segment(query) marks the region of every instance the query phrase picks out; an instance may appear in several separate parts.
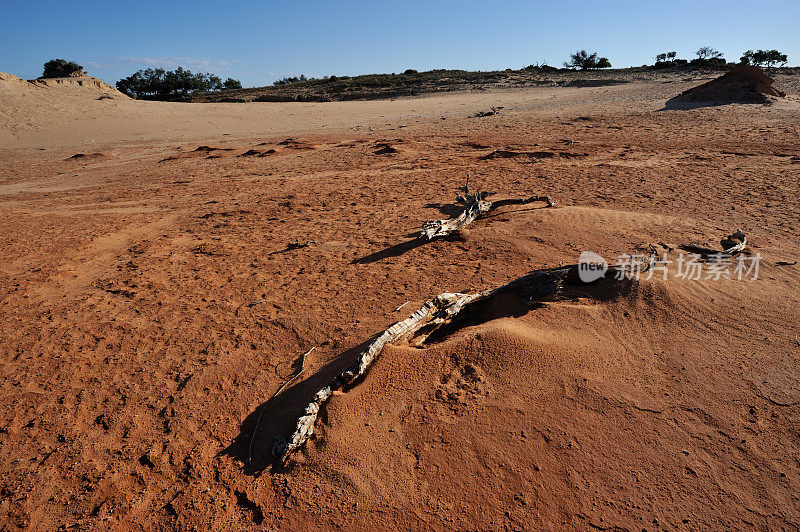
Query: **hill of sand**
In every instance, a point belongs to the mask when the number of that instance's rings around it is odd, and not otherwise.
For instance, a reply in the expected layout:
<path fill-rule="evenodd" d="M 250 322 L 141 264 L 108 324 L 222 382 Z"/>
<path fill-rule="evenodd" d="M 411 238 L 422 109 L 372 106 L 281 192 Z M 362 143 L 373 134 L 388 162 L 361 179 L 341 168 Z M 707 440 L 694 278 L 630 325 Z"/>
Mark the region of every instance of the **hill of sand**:
<path fill-rule="evenodd" d="M 768 102 L 770 98 L 783 98 L 787 94 L 772 87 L 774 81 L 760 67 L 739 64 L 730 71 L 719 77 L 701 85 L 685 91 L 680 95 L 688 100 L 697 101 L 731 102 L 758 103 Z"/>
<path fill-rule="evenodd" d="M 800 432 L 798 214 L 800 116 L 792 99 L 772 106 L 725 106 L 661 112 L 667 99 L 705 79 L 668 78 L 610 86 L 541 88 L 391 101 L 312 104 L 172 104 L 103 98 L 85 87 L 24 87 L 25 97 L 0 98 L 0 494 L 1 528 L 68 529 L 383 529 L 396 526 L 417 530 L 486 529 L 790 529 L 800 526 Z M 572 290 L 558 300 L 530 308 L 511 296 L 499 298 L 419 347 L 389 346 L 357 386 L 331 400 L 317 424 L 317 436 L 283 468 L 272 465 L 270 451 L 275 436 L 288 434 L 309 398 L 354 358 L 364 343 L 441 291 L 483 291 L 535 269 L 576 262 L 582 250 L 595 251 L 614 263 L 624 253 L 646 253 L 650 243 L 669 253 L 668 275 Z M 511 206 L 492 212 L 452 238 L 421 244 L 410 238 L 424 221 L 455 213 L 454 195 L 470 171 L 473 185 L 509 198 L 548 193 L 557 207 Z M 679 244 L 712 245 L 739 227 L 749 236 L 745 259 L 760 258 L 758 278 L 677 278 Z"/>
<path fill-rule="evenodd" d="M 37 93 L 37 89 L 48 88 L 64 89 L 74 91 L 69 96 L 74 98 L 76 89 L 82 93 L 96 93 L 108 95 L 112 97 L 129 98 L 112 86 L 95 77 L 83 75 L 57 78 L 41 78 L 33 80 L 25 80 L 13 75 L 0 72 L 0 92 L 7 94 L 20 94 L 41 99 L 48 99 Z"/>

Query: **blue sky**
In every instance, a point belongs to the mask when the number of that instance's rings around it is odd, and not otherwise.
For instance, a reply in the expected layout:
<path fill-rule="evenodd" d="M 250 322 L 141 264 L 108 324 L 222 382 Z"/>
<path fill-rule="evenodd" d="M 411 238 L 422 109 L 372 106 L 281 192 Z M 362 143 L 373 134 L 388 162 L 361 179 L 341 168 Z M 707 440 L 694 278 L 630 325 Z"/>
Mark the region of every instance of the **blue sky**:
<path fill-rule="evenodd" d="M 83 64 L 90 74 L 111 82 L 148 66 L 185 67 L 240 79 L 245 86 L 265 85 L 281 77 L 303 73 L 312 76 L 400 72 L 406 69 L 459 68 L 474 70 L 518 68 L 540 61 L 559 67 L 574 50 L 585 48 L 608 58 L 616 68 L 652 63 L 654 54 L 675 49 L 680 57 L 691 58 L 699 46 L 712 45 L 734 61 L 747 49 L 776 48 L 789 55 L 789 65 L 800 65 L 800 0 L 728 1 L 610 1 L 530 2 L 442 1 L 260 1 L 163 1 L 0 0 L 0 70 L 27 78 L 41 75 L 41 65 L 50 58 L 65 58 Z"/>

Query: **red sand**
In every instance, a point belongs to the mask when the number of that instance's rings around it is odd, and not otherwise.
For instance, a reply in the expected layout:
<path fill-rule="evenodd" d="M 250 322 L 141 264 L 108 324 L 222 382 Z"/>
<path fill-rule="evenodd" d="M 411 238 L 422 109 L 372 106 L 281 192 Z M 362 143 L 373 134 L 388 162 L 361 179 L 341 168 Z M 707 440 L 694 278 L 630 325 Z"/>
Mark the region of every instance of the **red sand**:
<path fill-rule="evenodd" d="M 21 95 L 0 124 L 6 143 L 0 151 L 0 402 L 0 522 L 2 528 L 67 529 L 377 529 L 780 529 L 800 526 L 800 387 L 797 380 L 800 269 L 775 263 L 798 259 L 798 114 L 792 106 L 744 106 L 656 112 L 676 90 L 693 84 L 679 80 L 594 88 L 558 88 L 367 103 L 175 105 L 84 97 Z M 503 283 L 532 269 L 572 262 L 586 249 L 611 259 L 653 244 L 710 244 L 740 227 L 763 258 L 759 281 L 652 279 L 603 291 L 573 292 L 569 298 L 527 311 L 513 299 L 498 300 L 481 315 L 421 348 L 389 347 L 360 385 L 331 401 L 315 438 L 284 471 L 268 467 L 272 437 L 292 429 L 293 417 L 316 389 L 351 360 L 359 346 L 429 297 L 445 290 L 475 291 Z M 558 201 L 557 209 L 507 208 L 475 223 L 458 237 L 415 247 L 402 244 L 427 219 L 446 216 L 468 170 L 474 184 L 510 196 L 548 194 Z M 256 444 L 256 473 L 243 462 L 259 407 L 292 375 L 297 358 L 313 346 L 301 379 L 266 406 Z M 485 158 L 496 150 L 520 153 L 548 152 L 581 156 Z M 496 104 L 506 106 L 500 116 L 467 118 Z M 276 150 L 268 157 L 238 157 L 249 150 Z M 106 156 L 65 160 L 78 152 Z M 287 243 L 316 241 L 294 250 Z"/>

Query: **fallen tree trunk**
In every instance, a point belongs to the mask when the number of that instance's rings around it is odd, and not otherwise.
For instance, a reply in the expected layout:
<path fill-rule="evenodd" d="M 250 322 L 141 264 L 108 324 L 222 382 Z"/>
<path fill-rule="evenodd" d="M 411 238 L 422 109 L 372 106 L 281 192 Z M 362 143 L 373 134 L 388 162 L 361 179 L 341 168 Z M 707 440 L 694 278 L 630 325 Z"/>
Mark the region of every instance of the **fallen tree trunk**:
<path fill-rule="evenodd" d="M 516 279 L 501 287 L 473 294 L 443 293 L 426 302 L 408 318 L 393 325 L 375 338 L 358 356 L 353 364 L 316 393 L 299 418 L 294 433 L 286 440 L 277 442 L 272 451 L 275 458 L 282 464 L 311 437 L 320 410 L 335 391 L 353 386 L 379 355 L 385 345 L 411 339 L 417 343 L 421 343 L 440 326 L 451 321 L 467 308 L 479 302 L 503 293 L 514 293 L 524 302 L 530 304 L 547 300 L 557 295 L 565 284 L 587 284 L 580 281 L 579 264 L 567 266 L 538 270 Z M 654 254 L 639 261 L 609 267 L 603 276 L 607 278 L 622 273 L 632 274 L 649 269 L 655 260 Z"/>
<path fill-rule="evenodd" d="M 464 195 L 457 196 L 457 201 L 465 206 L 462 212 L 456 216 L 448 219 L 425 221 L 418 237 L 428 240 L 448 235 L 470 224 L 482 214 L 506 205 L 519 205 L 537 202 L 546 202 L 549 208 L 554 206 L 554 201 L 548 196 L 541 196 L 535 195 L 527 198 L 499 200 L 491 202 L 485 199 L 493 193 L 485 191 L 470 193 L 468 188 L 469 180 L 468 175 L 467 182 L 463 188 Z"/>

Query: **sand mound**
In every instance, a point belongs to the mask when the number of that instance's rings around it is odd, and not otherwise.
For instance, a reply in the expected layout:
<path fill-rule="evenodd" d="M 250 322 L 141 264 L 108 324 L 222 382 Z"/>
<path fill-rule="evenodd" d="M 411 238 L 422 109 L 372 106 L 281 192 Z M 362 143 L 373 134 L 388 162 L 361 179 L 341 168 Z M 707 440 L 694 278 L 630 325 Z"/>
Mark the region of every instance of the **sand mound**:
<path fill-rule="evenodd" d="M 9 92 L 21 92 L 27 88 L 27 82 L 14 75 L 0 72 L 0 92 L 8 93 Z"/>
<path fill-rule="evenodd" d="M 112 86 L 95 77 L 83 75 L 58 78 L 45 78 L 33 80 L 25 80 L 10 74 L 0 72 L 0 92 L 11 93 L 16 93 L 22 95 L 38 92 L 37 89 L 46 88 L 69 88 L 74 89 L 87 90 L 93 93 L 99 92 L 103 95 L 108 95 L 114 98 L 129 98 Z"/>
<path fill-rule="evenodd" d="M 91 76 L 69 76 L 71 77 L 53 78 L 45 78 L 27 81 L 35 86 L 51 87 L 60 87 L 82 88 L 114 95 L 115 97 L 128 98 L 125 94 L 119 91 L 115 88 L 99 79 Z"/>
<path fill-rule="evenodd" d="M 774 80 L 768 76 L 762 69 L 758 67 L 739 64 L 731 71 L 713 80 L 683 92 L 680 96 L 687 100 L 696 101 L 743 102 L 747 103 L 754 102 L 762 103 L 768 101 L 770 97 L 785 97 L 785 93 L 772 87 Z"/>

